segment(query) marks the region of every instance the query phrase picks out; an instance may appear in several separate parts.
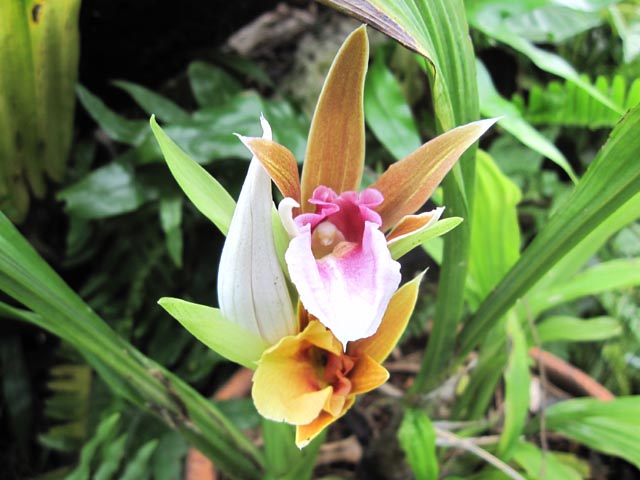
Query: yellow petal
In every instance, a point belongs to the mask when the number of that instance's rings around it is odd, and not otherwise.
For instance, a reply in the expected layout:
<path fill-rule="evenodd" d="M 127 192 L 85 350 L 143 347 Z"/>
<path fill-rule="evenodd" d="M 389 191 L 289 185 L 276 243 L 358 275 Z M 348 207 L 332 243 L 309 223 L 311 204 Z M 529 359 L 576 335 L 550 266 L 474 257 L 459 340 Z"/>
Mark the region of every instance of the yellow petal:
<path fill-rule="evenodd" d="M 292 152 L 285 147 L 275 142 L 266 139 L 256 138 L 242 137 L 243 142 L 260 161 L 271 178 L 285 198 L 292 198 L 300 204 L 300 185 L 299 174 L 296 160 Z"/>
<path fill-rule="evenodd" d="M 364 80 L 368 61 L 368 41 L 364 25 L 355 31 L 345 40 L 332 65 L 317 104 L 311 126 L 302 174 L 302 212 L 312 211 L 315 207 L 307 202 L 316 187 L 322 185 L 329 187 L 337 193 L 349 190 L 357 190 L 360 185 L 364 161 L 365 141 L 363 103 Z"/>
<path fill-rule="evenodd" d="M 257 410 L 265 418 L 276 421 L 282 421 L 296 425 L 307 424 L 316 419 L 333 393 L 333 388 L 324 384 L 319 377 L 317 366 L 309 357 L 309 350 L 313 345 L 336 354 L 342 354 L 342 345 L 320 322 L 314 321 L 301 333 L 295 336 L 284 337 L 281 341 L 263 353 L 253 378 L 252 396 Z"/>
<path fill-rule="evenodd" d="M 401 161 L 390 166 L 371 187 L 381 191 L 385 201 L 375 210 L 381 215 L 383 223 L 382 229 L 386 230 L 395 225 L 406 215 L 412 214 L 423 205 L 458 159 L 497 119 L 491 119 L 471 123 L 448 131 L 425 144 Z"/>
<path fill-rule="evenodd" d="M 359 394 L 368 392 L 378 387 L 386 382 L 389 377 L 389 372 L 377 362 L 366 354 L 360 356 L 349 375 L 352 386 L 351 394 Z"/>
<path fill-rule="evenodd" d="M 349 355 L 357 356 L 365 354 L 378 363 L 382 363 L 391 352 L 400 338 L 406 327 L 413 311 L 417 298 L 419 286 L 423 273 L 411 281 L 402 286 L 393 296 L 385 313 L 380 326 L 374 335 L 370 337 L 358 340 L 349 344 L 347 351 Z"/>
<path fill-rule="evenodd" d="M 296 445 L 298 448 L 302 448 L 309 444 L 309 442 L 315 438 L 322 430 L 342 416 L 355 403 L 355 396 L 349 396 L 346 401 L 340 416 L 333 416 L 326 412 L 322 412 L 316 419 L 308 424 L 297 426 L 296 433 Z"/>

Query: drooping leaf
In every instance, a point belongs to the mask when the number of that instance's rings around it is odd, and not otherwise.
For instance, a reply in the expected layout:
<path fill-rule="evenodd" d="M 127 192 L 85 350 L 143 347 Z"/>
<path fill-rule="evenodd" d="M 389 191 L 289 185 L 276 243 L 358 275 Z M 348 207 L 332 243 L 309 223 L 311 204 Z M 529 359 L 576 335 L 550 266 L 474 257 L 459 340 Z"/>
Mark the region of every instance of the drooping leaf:
<path fill-rule="evenodd" d="M 557 341 L 578 342 L 587 342 L 603 340 L 622 334 L 622 327 L 619 321 L 614 318 L 605 316 L 586 319 L 567 316 L 553 316 L 545 319 L 536 327 L 538 337 L 541 343 Z"/>
<path fill-rule="evenodd" d="M 218 227 L 221 232 L 226 235 L 235 209 L 235 202 L 225 189 L 202 167 L 184 153 L 163 131 L 152 116 L 151 121 L 151 127 L 162 150 L 168 165 L 174 177 L 185 193 L 197 208 Z"/>
<path fill-rule="evenodd" d="M 476 67 L 478 83 L 478 89 L 480 96 L 480 110 L 486 117 L 504 117 L 497 121 L 499 125 L 527 146 L 553 161 L 564 170 L 571 179 L 575 182 L 577 178 L 569 162 L 559 149 L 526 121 L 518 108 L 498 93 L 485 66 L 481 61 L 477 61 Z"/>
<path fill-rule="evenodd" d="M 502 21 L 503 17 L 500 13 L 500 9 L 492 9 L 493 5 L 488 5 L 487 9 L 483 8 L 482 2 L 470 2 L 467 11 L 469 22 L 476 29 L 518 51 L 529 58 L 535 65 L 543 70 L 572 82 L 603 105 L 620 115 L 624 112 L 618 106 L 581 77 L 577 71 L 564 59 L 556 54 L 538 47 L 519 33 L 511 30 L 507 24 Z"/>
<path fill-rule="evenodd" d="M 569 279 L 544 287 L 535 288 L 527 300 L 533 316 L 554 306 L 582 297 L 599 293 L 610 290 L 640 285 L 640 259 L 619 259 L 598 264 L 585 270 Z"/>
<path fill-rule="evenodd" d="M 640 396 L 630 396 L 628 397 L 619 397 L 611 401 L 605 402 L 590 398 L 579 398 L 556 403 L 545 410 L 545 420 L 548 429 L 577 441 L 593 449 L 612 455 L 621 457 L 640 468 L 640 451 L 637 447 L 638 431 L 640 431 Z"/>

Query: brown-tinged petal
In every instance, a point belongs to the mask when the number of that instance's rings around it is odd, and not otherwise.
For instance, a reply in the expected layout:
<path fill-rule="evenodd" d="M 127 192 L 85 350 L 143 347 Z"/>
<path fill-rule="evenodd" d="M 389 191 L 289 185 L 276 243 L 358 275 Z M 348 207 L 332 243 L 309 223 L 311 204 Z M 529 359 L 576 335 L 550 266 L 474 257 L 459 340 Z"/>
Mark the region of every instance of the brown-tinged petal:
<path fill-rule="evenodd" d="M 292 198 L 299 203 L 300 201 L 300 185 L 299 174 L 296 160 L 292 152 L 285 147 L 273 141 L 255 137 L 240 137 L 244 144 L 249 148 L 253 155 L 257 157 L 283 196 Z"/>
<path fill-rule="evenodd" d="M 357 356 L 365 354 L 369 356 L 374 362 L 382 363 L 392 351 L 405 329 L 412 313 L 417 299 L 419 286 L 423 273 L 401 287 L 392 297 L 379 328 L 373 336 L 355 341 L 349 344 L 347 351 L 349 355 Z"/>
<path fill-rule="evenodd" d="M 419 215 L 408 215 L 402 218 L 399 223 L 395 226 L 387 236 L 387 242 L 390 243 L 415 232 L 423 228 L 426 228 L 438 220 L 445 209 L 441 207 L 431 211 L 418 214 Z"/>
<path fill-rule="evenodd" d="M 431 195 L 442 180 L 465 150 L 469 147 L 487 130 L 494 124 L 497 119 L 489 119 L 475 122 L 453 129 L 440 135 L 422 146 L 403 160 L 392 165 L 371 187 L 381 191 L 385 201 L 375 210 L 381 215 L 383 223 L 382 229 L 386 230 L 395 225 L 406 215 L 410 215 L 419 209 Z"/>
<path fill-rule="evenodd" d="M 316 187 L 324 185 L 338 193 L 359 188 L 364 164 L 365 140 L 363 102 L 364 80 L 367 68 L 369 51 L 366 30 L 364 25 L 352 33 L 345 41 L 332 64 L 316 107 L 311 126 L 302 174 L 302 212 L 314 211 L 314 206 L 307 202 Z"/>
<path fill-rule="evenodd" d="M 389 372 L 381 365 L 366 354 L 362 354 L 355 363 L 353 370 L 349 374 L 349 379 L 351 382 L 352 388 L 350 393 L 355 395 L 368 392 L 378 387 L 386 382 L 389 377 Z"/>
<path fill-rule="evenodd" d="M 296 431 L 296 438 L 295 443 L 298 448 L 302 448 L 309 444 L 322 430 L 342 416 L 355 402 L 355 396 L 349 396 L 346 401 L 341 415 L 337 417 L 331 415 L 324 411 L 313 421 L 308 424 L 297 426 Z"/>

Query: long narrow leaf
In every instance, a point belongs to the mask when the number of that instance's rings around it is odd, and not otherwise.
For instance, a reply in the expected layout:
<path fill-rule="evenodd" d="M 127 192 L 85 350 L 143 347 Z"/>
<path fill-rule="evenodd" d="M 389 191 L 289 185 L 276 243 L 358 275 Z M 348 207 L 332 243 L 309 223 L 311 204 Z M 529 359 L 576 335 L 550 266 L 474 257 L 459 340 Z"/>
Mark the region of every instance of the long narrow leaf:
<path fill-rule="evenodd" d="M 640 105 L 628 113 L 612 132 L 609 139 L 573 192 L 523 254 L 519 261 L 485 301 L 461 333 L 461 349 L 463 355 L 471 351 L 481 337 L 480 333 L 489 329 L 520 298 L 556 263 L 586 236 L 640 191 L 640 164 L 637 160 L 640 152 Z"/>

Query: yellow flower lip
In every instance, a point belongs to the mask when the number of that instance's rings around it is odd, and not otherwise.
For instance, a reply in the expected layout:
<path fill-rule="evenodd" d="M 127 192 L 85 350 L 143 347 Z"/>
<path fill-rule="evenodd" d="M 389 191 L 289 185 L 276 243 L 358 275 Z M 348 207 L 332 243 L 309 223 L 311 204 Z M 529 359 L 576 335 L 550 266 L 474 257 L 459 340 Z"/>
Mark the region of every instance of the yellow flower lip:
<path fill-rule="evenodd" d="M 294 336 L 286 337 L 263 353 L 253 378 L 252 396 L 258 412 L 266 418 L 277 421 L 283 421 L 297 426 L 296 444 L 301 448 L 322 431 L 325 427 L 345 414 L 355 401 L 357 395 L 373 390 L 385 382 L 390 374 L 381 364 L 392 350 L 406 327 L 417 298 L 420 276 L 400 288 L 392 298 L 378 331 L 371 337 L 349 343 L 345 352 L 341 344 L 332 332 L 312 317 L 303 331 Z"/>

